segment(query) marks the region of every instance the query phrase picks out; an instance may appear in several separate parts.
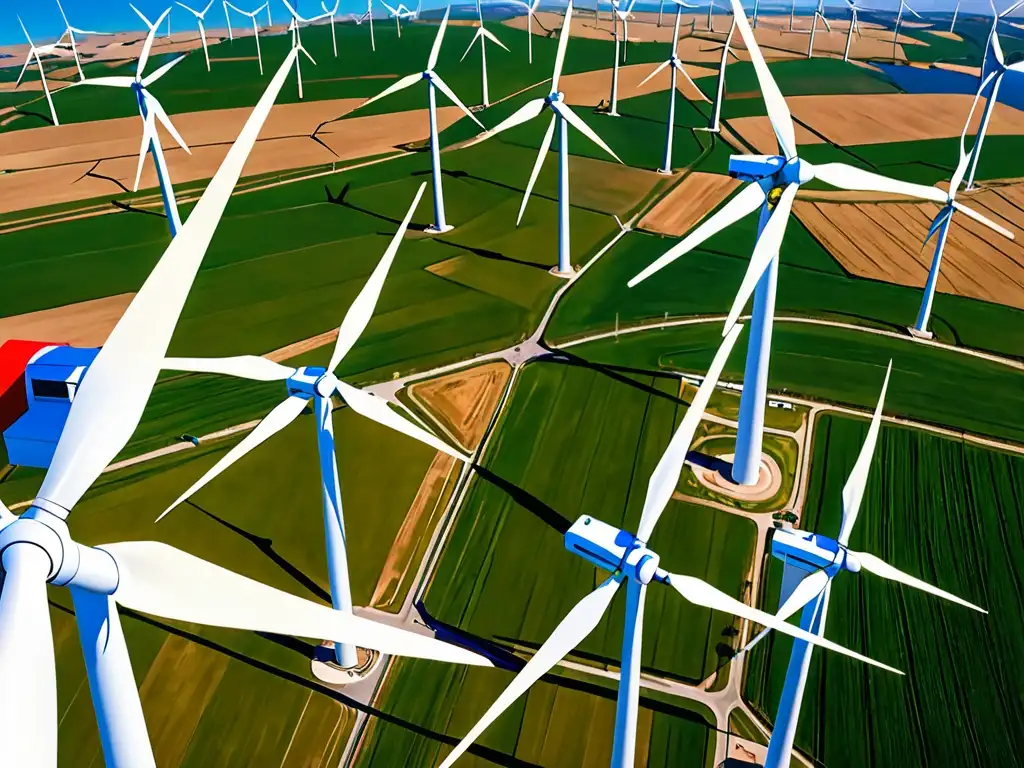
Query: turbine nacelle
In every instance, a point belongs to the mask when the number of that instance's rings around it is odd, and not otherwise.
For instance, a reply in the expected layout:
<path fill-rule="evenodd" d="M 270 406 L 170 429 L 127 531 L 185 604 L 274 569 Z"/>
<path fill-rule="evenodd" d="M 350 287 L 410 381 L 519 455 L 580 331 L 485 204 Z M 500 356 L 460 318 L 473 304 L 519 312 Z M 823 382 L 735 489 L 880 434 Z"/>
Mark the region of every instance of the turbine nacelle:
<path fill-rule="evenodd" d="M 297 369 L 293 375 L 286 380 L 286 385 L 289 396 L 329 397 L 336 391 L 339 382 L 336 376 L 325 368 L 317 366 L 307 366 Z"/>
<path fill-rule="evenodd" d="M 777 529 L 772 542 L 772 555 L 790 566 L 797 567 L 808 572 L 823 570 L 828 571 L 833 575 L 842 569 L 855 573 L 861 571 L 861 564 L 858 558 L 845 547 L 832 538 L 811 532 L 783 529 Z"/>
<path fill-rule="evenodd" d="M 564 102 L 564 93 L 559 91 L 554 91 L 545 98 L 546 105 L 552 104 L 556 102 Z"/>
<path fill-rule="evenodd" d="M 648 548 L 646 544 L 627 531 L 619 529 L 585 514 L 579 518 L 565 534 L 565 545 L 567 549 L 602 569 L 612 572 L 621 572 L 643 584 L 649 584 L 662 574 L 659 570 L 660 557 Z"/>
<path fill-rule="evenodd" d="M 758 182 L 770 180 L 770 187 L 784 187 L 789 184 L 803 184 L 814 178 L 814 170 L 812 165 L 795 157 L 788 161 L 782 155 L 735 155 L 730 157 L 728 172 L 730 176 L 745 182 Z"/>

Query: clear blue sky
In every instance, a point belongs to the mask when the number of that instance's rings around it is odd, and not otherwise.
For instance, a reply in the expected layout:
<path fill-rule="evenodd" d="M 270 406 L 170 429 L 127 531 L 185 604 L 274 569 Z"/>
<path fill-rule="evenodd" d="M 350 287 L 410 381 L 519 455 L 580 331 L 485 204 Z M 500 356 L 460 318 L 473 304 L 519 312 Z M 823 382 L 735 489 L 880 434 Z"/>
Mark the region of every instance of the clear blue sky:
<path fill-rule="evenodd" d="M 20 14 L 33 39 L 40 43 L 50 42 L 63 31 L 63 24 L 55 0 L 11 0 L 0 4 L 0 44 L 24 43 L 15 14 Z M 141 30 L 142 24 L 128 6 L 128 0 L 61 0 L 70 21 L 76 27 L 101 31 Z M 195 29 L 195 17 L 174 4 L 170 20 L 172 29 Z M 911 0 L 911 4 L 920 12 L 952 10 L 956 0 Z M 172 2 L 168 0 L 135 0 L 136 6 L 150 18 L 155 18 Z M 221 0 L 215 0 L 206 17 L 208 28 L 222 27 L 225 22 Z M 312 15 L 321 12 L 320 0 L 297 0 L 293 4 L 302 15 Z M 990 12 L 987 0 L 963 0 L 962 12 Z M 342 0 L 339 13 L 365 11 L 365 0 Z M 281 0 L 271 0 L 271 10 L 275 23 L 286 21 L 287 13 Z M 899 0 L 877 0 L 864 4 L 879 9 L 896 9 Z M 241 8 L 250 9 L 262 4 L 262 0 L 237 0 L 234 4 Z M 444 7 L 442 0 L 424 0 L 423 9 Z M 193 0 L 187 4 L 199 10 L 203 7 L 204 0 Z M 842 0 L 825 0 L 828 7 L 846 5 Z M 658 3 L 639 0 L 637 9 Z M 812 6 L 815 0 L 798 0 L 798 5 Z M 996 0 L 997 8 L 1007 7 L 1009 0 Z M 564 0 L 553 0 L 552 5 L 564 6 Z M 592 5 L 593 0 L 576 0 L 584 5 Z M 374 0 L 375 7 L 383 14 L 384 9 Z M 767 7 L 776 3 L 767 0 L 761 6 Z M 694 0 L 702 5 L 704 0 Z M 608 4 L 602 0 L 602 8 Z"/>

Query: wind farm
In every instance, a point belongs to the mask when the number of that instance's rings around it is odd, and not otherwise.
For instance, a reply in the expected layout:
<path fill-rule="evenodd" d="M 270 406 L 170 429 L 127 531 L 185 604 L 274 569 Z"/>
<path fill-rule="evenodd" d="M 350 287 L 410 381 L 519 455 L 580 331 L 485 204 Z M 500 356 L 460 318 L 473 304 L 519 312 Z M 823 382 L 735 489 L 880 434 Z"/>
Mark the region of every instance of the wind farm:
<path fill-rule="evenodd" d="M 1012 684 L 1024 669 L 1024 606 L 1018 601 L 1024 480 L 1024 98 L 1018 82 L 1024 27 L 1019 4 L 828 2 L 758 3 L 334 2 L 52 1 L 0 10 L 0 298 L 0 764 L 35 766 L 267 766 L 612 768 L 1016 765 L 1023 722 Z"/>

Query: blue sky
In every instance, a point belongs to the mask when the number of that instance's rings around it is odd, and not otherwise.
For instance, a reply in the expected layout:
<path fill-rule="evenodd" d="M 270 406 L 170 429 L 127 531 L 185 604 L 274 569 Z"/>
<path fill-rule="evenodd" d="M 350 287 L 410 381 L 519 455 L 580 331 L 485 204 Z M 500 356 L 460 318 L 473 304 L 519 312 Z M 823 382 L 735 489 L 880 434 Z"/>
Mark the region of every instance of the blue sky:
<path fill-rule="evenodd" d="M 63 31 L 63 24 L 55 0 L 9 0 L 0 4 L 0 44 L 24 43 L 15 15 L 20 14 L 35 42 L 49 42 Z M 142 24 L 128 6 L 128 0 L 62 0 L 68 18 L 76 27 L 101 31 L 141 30 Z M 910 0 L 919 12 L 952 10 L 956 0 Z M 171 29 L 194 29 L 195 20 L 187 11 L 175 5 L 171 15 Z M 135 0 L 136 6 L 150 18 L 155 18 L 170 4 L 169 0 Z M 207 16 L 207 27 L 212 28 L 221 27 L 225 24 L 221 0 L 215 0 Z M 293 4 L 302 15 L 313 15 L 321 11 L 320 0 L 298 0 Z M 963 0 L 962 11 L 990 13 L 987 0 Z M 365 0 L 342 0 L 339 13 L 358 12 L 365 10 Z M 286 20 L 287 13 L 281 0 L 271 0 L 271 8 L 275 23 Z M 899 0 L 876 0 L 870 3 L 872 8 L 895 10 Z M 237 0 L 234 5 L 248 9 L 262 4 L 262 0 Z M 424 0 L 423 8 L 443 7 L 441 0 Z M 638 0 L 637 11 L 643 6 L 656 7 L 657 3 Z M 826 7 L 846 5 L 840 0 L 826 0 Z M 996 7 L 1006 7 L 1008 0 L 997 0 Z M 193 0 L 192 7 L 201 8 L 203 0 Z M 593 0 L 576 0 L 580 4 L 592 6 Z M 809 2 L 798 0 L 798 5 L 813 5 L 815 0 Z M 385 9 L 375 0 L 375 6 L 382 14 Z M 766 0 L 762 9 L 772 4 Z M 552 4 L 563 5 L 563 0 Z M 704 0 L 694 0 L 702 5 Z M 609 6 L 602 0 L 602 7 Z"/>

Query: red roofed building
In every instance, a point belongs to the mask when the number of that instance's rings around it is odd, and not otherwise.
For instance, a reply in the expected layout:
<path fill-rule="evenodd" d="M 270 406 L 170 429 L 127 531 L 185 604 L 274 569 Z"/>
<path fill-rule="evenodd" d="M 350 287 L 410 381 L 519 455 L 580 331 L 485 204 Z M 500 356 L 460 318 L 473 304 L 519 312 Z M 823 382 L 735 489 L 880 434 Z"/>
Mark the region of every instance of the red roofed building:
<path fill-rule="evenodd" d="M 4 431 L 26 412 L 28 405 L 24 376 L 27 365 L 40 353 L 56 346 L 65 346 L 66 342 L 53 342 L 18 340 L 10 340 L 0 345 L 0 432 Z"/>

